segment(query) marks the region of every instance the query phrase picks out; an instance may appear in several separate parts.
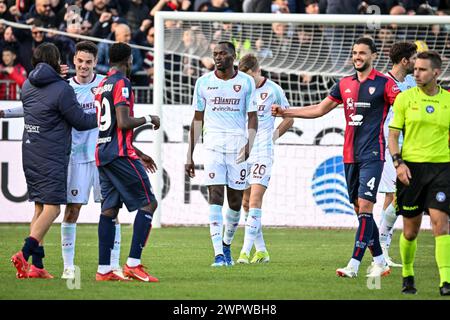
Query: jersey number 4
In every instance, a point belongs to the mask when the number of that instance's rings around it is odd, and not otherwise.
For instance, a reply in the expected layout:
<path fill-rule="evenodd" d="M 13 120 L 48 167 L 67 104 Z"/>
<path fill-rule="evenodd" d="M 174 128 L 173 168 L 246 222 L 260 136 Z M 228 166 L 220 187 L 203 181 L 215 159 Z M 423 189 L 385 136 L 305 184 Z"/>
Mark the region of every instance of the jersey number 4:
<path fill-rule="evenodd" d="M 95 100 L 95 106 L 97 110 L 98 122 L 100 132 L 101 131 L 105 131 L 109 129 L 111 125 L 111 111 L 110 104 L 107 98 L 103 98 L 101 103 L 97 100 Z"/>

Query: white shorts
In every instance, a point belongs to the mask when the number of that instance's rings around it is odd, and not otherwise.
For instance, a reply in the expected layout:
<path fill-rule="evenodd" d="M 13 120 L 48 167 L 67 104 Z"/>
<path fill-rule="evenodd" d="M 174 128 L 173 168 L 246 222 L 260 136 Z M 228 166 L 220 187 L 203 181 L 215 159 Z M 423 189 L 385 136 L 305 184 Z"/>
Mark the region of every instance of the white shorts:
<path fill-rule="evenodd" d="M 379 185 L 378 192 L 383 193 L 393 193 L 397 190 L 396 189 L 395 185 L 397 176 L 395 166 L 394 168 L 393 162 L 391 156 L 387 150 L 385 154 L 387 156 L 386 157 L 380 183 Z"/>
<path fill-rule="evenodd" d="M 95 202 L 101 202 L 101 190 L 100 186 L 98 169 L 94 161 L 86 163 L 74 163 L 70 162 L 68 168 L 67 195 L 67 203 L 88 204 L 91 188 L 93 188 L 93 193 Z"/>
<path fill-rule="evenodd" d="M 273 163 L 273 159 L 270 157 L 260 157 L 256 159 L 249 158 L 248 163 L 248 170 L 247 189 L 251 185 L 255 184 L 259 184 L 267 188 L 271 177 L 271 172 Z"/>
<path fill-rule="evenodd" d="M 246 188 L 247 166 L 246 162 L 236 164 L 237 153 L 226 153 L 218 152 L 208 149 L 204 149 L 204 155 L 205 159 L 204 163 L 205 181 L 205 185 L 226 185 L 231 188 L 237 190 L 243 190 Z"/>

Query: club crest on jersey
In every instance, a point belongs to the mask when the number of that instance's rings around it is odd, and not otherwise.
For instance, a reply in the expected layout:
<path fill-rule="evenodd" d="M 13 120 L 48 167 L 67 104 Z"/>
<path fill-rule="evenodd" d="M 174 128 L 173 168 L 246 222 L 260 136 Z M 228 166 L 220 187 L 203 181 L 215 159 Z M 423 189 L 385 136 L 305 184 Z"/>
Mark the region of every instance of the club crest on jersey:
<path fill-rule="evenodd" d="M 215 173 L 209 173 L 209 177 L 212 179 L 214 179 L 215 175 Z"/>
<path fill-rule="evenodd" d="M 260 96 L 262 100 L 265 100 L 267 98 L 268 94 L 269 93 L 261 93 Z"/>
<path fill-rule="evenodd" d="M 369 87 L 369 94 L 372 95 L 374 95 L 372 94 L 376 91 L 376 87 Z"/>
<path fill-rule="evenodd" d="M 237 92 L 239 92 L 240 91 L 242 86 L 240 85 L 233 85 L 233 89 Z"/>
<path fill-rule="evenodd" d="M 77 196 L 78 192 L 78 190 L 76 189 L 72 189 L 71 192 L 72 196 Z"/>
<path fill-rule="evenodd" d="M 129 98 L 129 91 L 127 87 L 123 87 L 125 88 L 122 88 L 122 96 L 125 98 Z"/>
<path fill-rule="evenodd" d="M 433 106 L 430 105 L 426 107 L 426 112 L 429 113 L 433 113 L 435 110 Z"/>
<path fill-rule="evenodd" d="M 97 91 L 97 87 L 93 87 L 90 89 L 93 94 L 96 95 Z"/>

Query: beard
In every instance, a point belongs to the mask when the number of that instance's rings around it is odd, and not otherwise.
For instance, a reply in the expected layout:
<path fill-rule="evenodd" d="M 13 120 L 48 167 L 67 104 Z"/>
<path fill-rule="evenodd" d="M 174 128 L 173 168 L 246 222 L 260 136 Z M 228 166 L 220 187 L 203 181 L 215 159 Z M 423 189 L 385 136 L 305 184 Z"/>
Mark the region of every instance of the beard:
<path fill-rule="evenodd" d="M 361 67 L 357 68 L 355 64 L 356 63 L 353 63 L 354 67 L 355 70 L 359 72 L 362 72 L 368 69 L 369 65 L 369 63 L 365 62 L 367 63 L 364 63 Z"/>

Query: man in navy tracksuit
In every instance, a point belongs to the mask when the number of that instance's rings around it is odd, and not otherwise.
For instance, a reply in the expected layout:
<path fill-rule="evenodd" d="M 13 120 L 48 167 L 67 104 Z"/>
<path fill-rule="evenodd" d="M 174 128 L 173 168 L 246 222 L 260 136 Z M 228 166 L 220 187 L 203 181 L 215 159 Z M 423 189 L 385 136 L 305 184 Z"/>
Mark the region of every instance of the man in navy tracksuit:
<path fill-rule="evenodd" d="M 40 245 L 51 225 L 60 212 L 60 204 L 66 204 L 67 190 L 67 171 L 71 147 L 71 138 L 72 126 L 78 130 L 88 130 L 97 126 L 95 114 L 86 114 L 80 107 L 73 89 L 60 75 L 60 54 L 56 46 L 50 43 L 43 43 L 35 50 L 31 61 L 34 69 L 30 74 L 22 89 L 22 97 L 24 112 L 24 128 L 22 148 L 22 161 L 28 190 L 29 200 L 35 202 L 35 213 L 31 223 L 30 234 L 26 239 L 22 249 L 10 258 L 17 270 L 16 278 L 53 278 L 43 267 L 44 248 Z M 32 265 L 28 265 L 28 259 L 32 255 Z"/>

